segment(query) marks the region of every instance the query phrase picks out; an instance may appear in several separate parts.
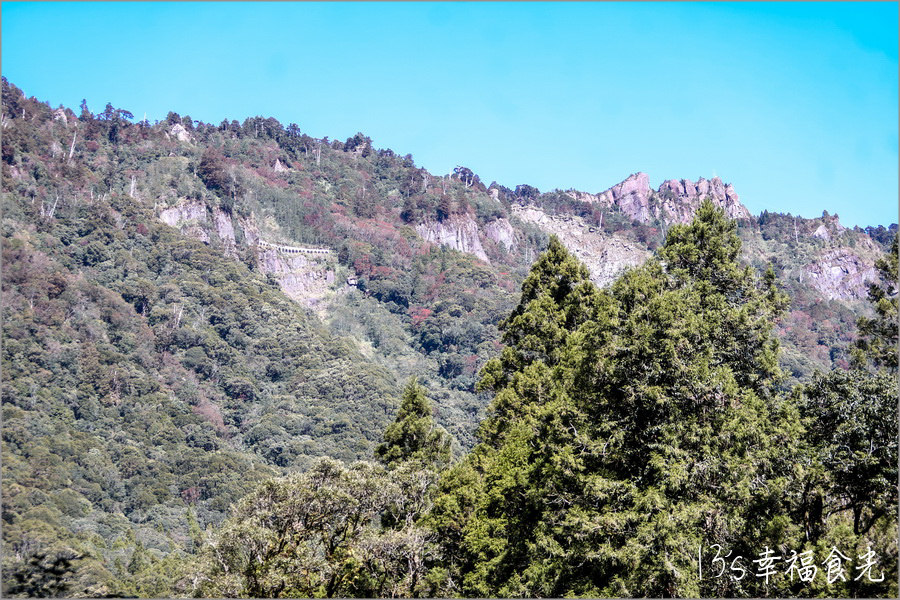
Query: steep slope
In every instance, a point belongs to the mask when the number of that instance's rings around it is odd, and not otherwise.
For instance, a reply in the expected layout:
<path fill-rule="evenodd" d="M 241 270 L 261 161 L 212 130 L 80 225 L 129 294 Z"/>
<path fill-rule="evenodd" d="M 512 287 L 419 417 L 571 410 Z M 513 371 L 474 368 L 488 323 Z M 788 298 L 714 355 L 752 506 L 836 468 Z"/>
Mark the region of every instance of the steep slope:
<path fill-rule="evenodd" d="M 642 263 L 662 241 L 670 225 L 688 222 L 706 196 L 737 222 L 744 247 L 743 260 L 761 271 L 771 264 L 791 299 L 791 310 L 777 322 L 777 332 L 784 349 L 782 360 L 788 375 L 787 385 L 809 376 L 815 369 L 828 370 L 834 365 L 847 367 L 846 347 L 853 340 L 857 316 L 870 310 L 865 301 L 869 285 L 876 282 L 875 260 L 884 253 L 898 226 L 862 229 L 842 227 L 836 215 L 823 214 L 822 218 L 810 219 L 766 212 L 755 218 L 741 203 L 732 185 L 723 183 L 719 178 L 692 180 L 666 180 L 655 190 L 650 187 L 648 175 L 640 172 L 598 194 L 575 191 L 541 193 L 525 185 L 510 193 L 519 199 L 511 209 L 519 218 L 555 235 L 591 269 L 593 281 L 604 286 L 629 267 Z"/>
<path fill-rule="evenodd" d="M 398 382 L 416 374 L 437 406 L 437 418 L 464 448 L 471 446 L 487 400 L 473 389 L 478 370 L 501 349 L 497 325 L 511 310 L 528 268 L 553 233 L 590 267 L 592 280 L 605 286 L 626 268 L 639 265 L 662 243 L 668 226 L 689 220 L 705 195 L 738 220 L 745 261 L 760 270 L 772 262 L 794 305 L 778 326 L 788 370 L 796 379 L 843 361 L 866 286 L 891 231 L 842 229 L 834 216 L 806 220 L 778 214 L 749 215 L 731 186 L 719 180 L 668 180 L 654 190 L 641 172 L 599 194 L 488 185 L 465 166 L 439 177 L 359 134 L 343 142 L 310 138 L 296 126 L 258 117 L 213 125 L 171 113 L 163 123 L 133 123 L 129 112 L 108 105 L 103 113 L 81 115 L 28 98 L 4 79 L 2 122 L 3 220 L 3 476 L 4 557 L 17 567 L 40 552 L 86 554 L 78 569 L 83 593 L 164 593 L 151 586 L 162 556 L 190 550 L 199 527 L 220 521 L 231 503 L 257 480 L 278 472 L 305 469 L 320 454 L 348 460 L 367 457 L 398 404 Z"/>
<path fill-rule="evenodd" d="M 71 128 L 42 104 L 18 98 L 4 88 L 3 239 L 3 512 L 4 574 L 21 573 L 35 556 L 73 558 L 76 586 L 69 593 L 160 595 L 150 571 L 170 565 L 159 558 L 190 550 L 206 524 L 222 521 L 231 505 L 259 481 L 290 469 L 304 468 L 315 457 L 327 455 L 349 460 L 369 456 L 400 395 L 392 374 L 363 357 L 353 343 L 334 336 L 258 269 L 255 259 L 226 235 L 201 242 L 202 224 L 183 235 L 162 221 L 154 201 L 104 188 L 102 172 L 84 163 L 108 160 L 100 151 L 104 144 L 127 165 L 125 138 L 115 147 L 102 129 L 84 141 L 97 146 L 94 157 L 53 155 L 54 142 L 71 134 Z M 188 215 L 199 222 L 207 205 L 194 204 Z M 11 120 L 9 98 L 25 119 Z M 221 207 L 209 222 L 223 221 Z M 252 259 L 249 265 L 226 255 Z"/>

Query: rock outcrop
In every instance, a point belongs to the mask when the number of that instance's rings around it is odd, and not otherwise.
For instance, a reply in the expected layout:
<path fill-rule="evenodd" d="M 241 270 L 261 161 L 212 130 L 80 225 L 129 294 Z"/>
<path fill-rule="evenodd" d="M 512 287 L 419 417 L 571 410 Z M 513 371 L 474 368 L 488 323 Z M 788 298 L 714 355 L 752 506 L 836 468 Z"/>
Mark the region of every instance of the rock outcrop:
<path fill-rule="evenodd" d="M 480 241 L 478 225 L 470 215 L 457 215 L 443 221 L 426 221 L 415 226 L 416 232 L 426 241 L 467 253 L 472 254 L 485 262 L 490 262 Z"/>
<path fill-rule="evenodd" d="M 165 208 L 159 213 L 161 221 L 179 230 L 184 235 L 209 244 L 216 240 L 225 254 L 234 257 L 238 256 L 238 239 L 236 225 L 243 234 L 242 246 L 256 249 L 260 272 L 274 275 L 285 294 L 295 300 L 311 308 L 316 307 L 326 296 L 334 281 L 334 271 L 329 267 L 324 254 L 320 257 L 303 254 L 295 254 L 279 251 L 278 246 L 260 245 L 260 234 L 253 215 L 235 220 L 232 215 L 217 207 L 213 208 L 198 200 L 183 200 L 176 205 Z"/>
<path fill-rule="evenodd" d="M 829 299 L 853 300 L 866 297 L 868 292 L 868 286 L 876 280 L 876 272 L 874 266 L 847 248 L 838 248 L 826 252 L 818 259 L 804 268 L 804 280 Z"/>
<path fill-rule="evenodd" d="M 831 215 L 824 213 L 820 224 L 812 234 L 812 236 L 821 239 L 828 241 L 835 237 L 840 237 L 846 230 L 840 223 L 837 215 Z"/>
<path fill-rule="evenodd" d="M 819 227 L 814 231 L 812 235 L 817 238 L 827 240 L 831 239 L 831 235 L 828 230 L 824 223 L 819 225 Z"/>
<path fill-rule="evenodd" d="M 650 201 L 652 191 L 650 187 L 648 174 L 641 172 L 629 176 L 626 180 L 597 195 L 597 201 L 604 206 L 616 206 L 632 219 L 643 223 L 648 221 L 654 216 Z"/>
<path fill-rule="evenodd" d="M 651 188 L 647 174 L 639 172 L 629 176 L 626 180 L 597 195 L 574 191 L 567 192 L 570 197 L 580 201 L 599 204 L 604 207 L 616 207 L 630 219 L 645 223 L 656 218 L 661 218 L 666 224 L 690 222 L 703 199 L 709 197 L 715 205 L 722 207 L 730 219 L 752 219 L 751 213 L 740 202 L 739 197 L 731 184 L 725 184 L 718 176 L 708 180 L 702 177 L 695 183 L 687 179 L 664 181 L 656 191 Z"/>
<path fill-rule="evenodd" d="M 533 223 L 549 234 L 556 234 L 565 247 L 588 267 L 593 282 L 602 287 L 614 281 L 626 268 L 639 265 L 652 255 L 650 251 L 616 235 L 605 235 L 599 229 L 585 224 L 582 218 L 572 215 L 550 215 L 536 206 L 513 206 L 513 214 L 523 221 Z"/>
<path fill-rule="evenodd" d="M 213 222 L 217 233 L 225 248 L 226 254 L 231 254 L 235 252 L 236 246 L 236 241 L 235 237 L 234 226 L 231 215 L 216 207 L 213 211 Z"/>
<path fill-rule="evenodd" d="M 179 141 L 184 142 L 191 142 L 191 135 L 183 125 L 177 123 L 172 126 L 171 130 L 171 134 Z"/>
<path fill-rule="evenodd" d="M 199 200 L 188 200 L 171 207 L 162 210 L 160 214 L 160 220 L 167 224 L 180 230 L 182 234 L 206 243 L 210 242 L 208 227 L 209 222 L 207 205 Z"/>
<path fill-rule="evenodd" d="M 483 228 L 483 233 L 489 239 L 498 244 L 503 244 L 507 251 L 513 251 L 516 247 L 516 237 L 514 228 L 508 220 L 504 218 L 500 218 L 487 224 Z"/>
<path fill-rule="evenodd" d="M 334 271 L 328 268 L 314 257 L 302 254 L 286 254 L 275 249 L 267 248 L 260 248 L 258 252 L 258 263 L 261 272 L 274 275 L 277 279 L 283 292 L 292 299 L 311 308 L 315 307 L 324 300 L 335 279 Z"/>
<path fill-rule="evenodd" d="M 237 256 L 237 238 L 235 230 L 236 225 L 232 215 L 218 207 L 211 208 L 206 204 L 198 200 L 182 200 L 177 205 L 165 208 L 160 212 L 159 217 L 161 221 L 180 230 L 182 234 L 199 240 L 205 243 L 210 243 L 214 237 L 218 237 L 226 255 Z M 250 217 L 237 219 L 237 225 L 243 233 L 244 243 L 251 247 L 255 247 L 259 239 L 258 228 L 252 215 Z"/>
<path fill-rule="evenodd" d="M 695 212 L 703 200 L 708 196 L 715 205 L 724 209 L 727 216 L 732 219 L 741 220 L 748 220 L 752 218 L 751 214 L 748 209 L 741 204 L 739 197 L 731 184 L 724 184 L 719 177 L 713 177 L 710 181 L 701 177 L 696 183 L 688 179 L 675 180 L 671 179 L 664 182 L 660 186 L 657 193 L 660 199 L 661 207 L 665 212 L 667 223 L 687 223 L 691 221 Z"/>
<path fill-rule="evenodd" d="M 193 221 L 202 222 L 207 221 L 207 207 L 205 203 L 198 201 L 183 201 L 176 205 L 162 210 L 160 214 L 160 220 L 173 227 L 178 227 L 184 223 Z"/>

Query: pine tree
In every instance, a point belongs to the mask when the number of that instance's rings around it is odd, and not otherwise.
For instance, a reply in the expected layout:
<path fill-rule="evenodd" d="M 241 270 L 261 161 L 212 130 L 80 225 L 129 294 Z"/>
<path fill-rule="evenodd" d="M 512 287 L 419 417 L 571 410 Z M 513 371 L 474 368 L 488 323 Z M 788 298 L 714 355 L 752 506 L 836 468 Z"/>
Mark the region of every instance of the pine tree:
<path fill-rule="evenodd" d="M 522 414 L 523 383 L 525 378 L 539 382 L 547 379 L 549 370 L 558 365 L 570 335 L 584 325 L 593 325 L 609 312 L 610 297 L 598 290 L 590 280 L 587 268 L 568 252 L 557 236 L 551 236 L 546 250 L 534 264 L 523 283 L 520 301 L 510 315 L 499 326 L 505 346 L 500 357 L 489 360 L 483 369 L 477 387 L 481 391 L 494 391 L 495 398 L 490 408 L 490 417 L 480 426 L 479 439 L 486 442 L 496 441 L 510 422 Z"/>

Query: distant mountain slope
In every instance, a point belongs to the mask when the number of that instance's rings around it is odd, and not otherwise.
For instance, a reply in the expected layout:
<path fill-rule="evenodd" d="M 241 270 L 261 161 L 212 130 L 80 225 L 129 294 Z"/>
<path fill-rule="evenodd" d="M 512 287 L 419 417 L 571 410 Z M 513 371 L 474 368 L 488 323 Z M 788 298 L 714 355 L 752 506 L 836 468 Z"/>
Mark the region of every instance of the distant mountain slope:
<path fill-rule="evenodd" d="M 473 390 L 478 371 L 500 348 L 497 324 L 513 309 L 524 275 L 553 232 L 588 265 L 596 282 L 605 283 L 652 254 L 672 223 L 687 221 L 707 194 L 739 220 L 745 261 L 760 270 L 771 261 L 792 298 L 792 310 L 779 324 L 786 366 L 795 379 L 843 361 L 874 261 L 891 237 L 889 229 L 846 230 L 830 215 L 808 220 L 772 213 L 750 216 L 731 187 L 718 180 L 669 180 L 654 191 L 640 172 L 600 194 L 485 184 L 467 167 L 439 176 L 416 166 L 411 156 L 376 149 L 362 133 L 343 142 L 313 139 L 292 125 L 258 117 L 210 125 L 171 113 L 163 123 L 134 123 L 130 112 L 110 106 L 96 116 L 84 105 L 80 115 L 30 99 L 4 79 L 2 121 L 3 231 L 3 508 L 5 557 L 68 551 L 93 556 L 78 563 L 84 593 L 155 593 L 145 567 L 192 548 L 200 527 L 220 521 L 234 500 L 272 473 L 306 468 L 313 458 L 325 454 L 347 460 L 367 457 L 398 405 L 398 383 L 416 374 L 437 406 L 437 418 L 463 447 L 470 447 L 488 399 Z"/>

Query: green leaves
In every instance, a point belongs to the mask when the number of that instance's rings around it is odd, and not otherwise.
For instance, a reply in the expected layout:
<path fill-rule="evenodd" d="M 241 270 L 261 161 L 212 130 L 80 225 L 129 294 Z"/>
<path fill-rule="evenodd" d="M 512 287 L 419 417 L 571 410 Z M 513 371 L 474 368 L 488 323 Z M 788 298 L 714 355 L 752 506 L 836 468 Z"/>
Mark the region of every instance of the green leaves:
<path fill-rule="evenodd" d="M 423 493 L 433 480 L 423 471 L 404 464 L 389 472 L 380 465 L 358 462 L 348 466 L 330 459 L 321 459 L 306 473 L 267 482 L 237 504 L 231 517 L 213 534 L 197 560 L 189 566 L 179 584 L 179 590 L 199 597 L 408 597 L 422 594 L 427 585 L 425 569 L 429 546 L 429 533 L 415 523 L 427 507 Z M 411 516 L 390 529 L 379 527 L 379 517 L 398 510 Z"/>
<path fill-rule="evenodd" d="M 872 284 L 869 291 L 869 297 L 875 309 L 876 314 L 874 318 L 861 317 L 857 323 L 860 336 L 857 342 L 859 352 L 854 361 L 859 365 L 868 360 L 875 368 L 884 367 L 896 374 L 898 366 L 898 268 L 898 257 L 900 253 L 898 249 L 898 238 L 895 234 L 889 253 L 875 263 L 882 279 L 882 285 Z"/>
<path fill-rule="evenodd" d="M 886 562 L 896 564 L 897 542 L 896 538 L 898 434 L 897 394 L 897 240 L 895 236 L 890 255 L 877 262 L 884 283 L 870 287 L 870 298 L 875 306 L 876 317 L 860 318 L 858 323 L 860 336 L 850 371 L 834 370 L 828 374 L 817 373 L 809 383 L 798 387 L 795 393 L 807 432 L 805 452 L 809 466 L 802 476 L 804 494 L 797 500 L 810 537 L 820 545 L 833 544 L 836 539 L 858 551 L 871 548 Z M 838 592 L 847 595 L 896 595 L 896 574 L 886 579 L 895 583 L 874 586 L 865 582 L 843 584 Z M 884 531 L 893 531 L 886 537 Z"/>
<path fill-rule="evenodd" d="M 387 427 L 384 434 L 384 442 L 375 449 L 375 455 L 378 460 L 389 467 L 394 467 L 406 461 L 416 461 L 422 464 L 437 468 L 447 464 L 450 458 L 450 437 L 445 430 L 434 422 L 430 403 L 425 395 L 425 389 L 417 384 L 416 378 L 410 378 L 404 391 L 402 404 L 394 422 Z"/>
<path fill-rule="evenodd" d="M 694 547 L 718 542 L 748 553 L 762 544 L 791 543 L 799 532 L 788 517 L 784 497 L 795 429 L 776 402 L 777 344 L 772 335 L 772 319 L 785 303 L 770 274 L 761 280 L 737 262 L 741 244 L 723 212 L 706 202 L 689 226 L 674 227 L 658 259 L 625 273 L 608 291 L 597 291 L 589 281 L 586 270 L 554 238 L 525 281 L 521 301 L 502 327 L 507 348 L 483 369 L 481 388 L 495 392 L 488 416 L 478 433 L 481 442 L 453 476 L 466 471 L 478 479 L 466 495 L 443 484 L 438 506 L 454 507 L 454 519 L 436 523 L 447 552 L 451 542 L 463 544 L 455 556 L 462 593 L 481 596 L 650 595 L 736 594 L 740 589 L 698 579 Z"/>

